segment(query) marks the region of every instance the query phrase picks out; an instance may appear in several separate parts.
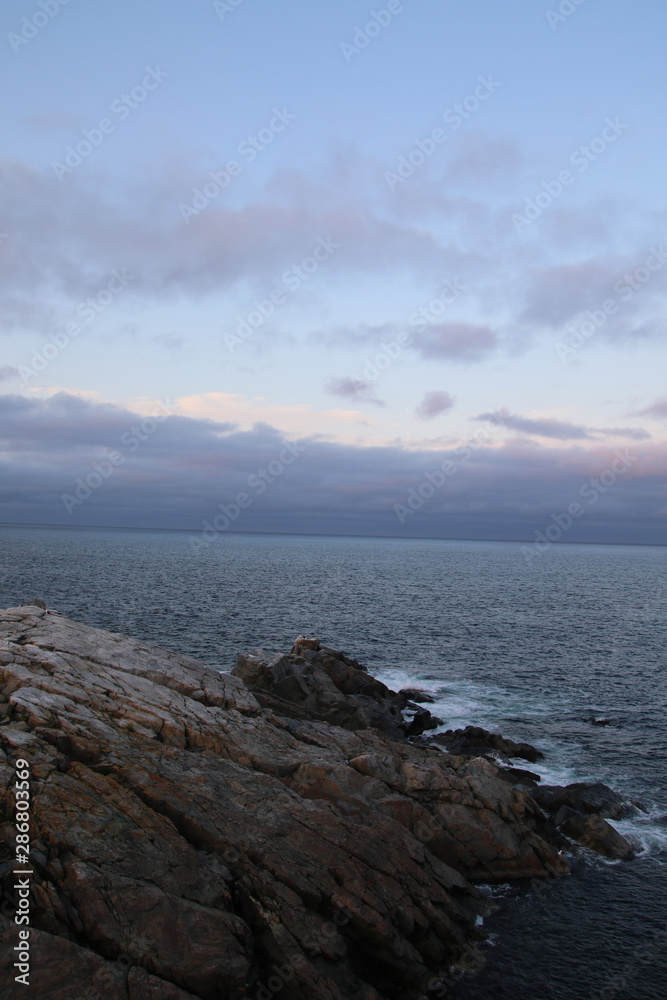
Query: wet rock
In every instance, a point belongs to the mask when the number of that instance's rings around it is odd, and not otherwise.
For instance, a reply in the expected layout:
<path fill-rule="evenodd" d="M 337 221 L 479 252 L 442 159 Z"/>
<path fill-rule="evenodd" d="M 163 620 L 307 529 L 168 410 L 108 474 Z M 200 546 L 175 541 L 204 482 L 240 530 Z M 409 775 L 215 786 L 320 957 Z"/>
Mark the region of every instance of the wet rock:
<path fill-rule="evenodd" d="M 398 693 L 406 699 L 406 700 L 418 703 L 434 703 L 435 699 L 431 694 L 421 689 L 413 688 L 401 688 Z"/>
<path fill-rule="evenodd" d="M 30 840 L 33 853 L 31 940 L 34 996 L 62 1000 L 86 995 L 91 987 L 107 1000 L 234 1000 L 257 995 L 283 968 L 282 1000 L 415 1000 L 453 966 L 474 967 L 479 960 L 477 918 L 491 906 L 473 882 L 540 877 L 568 871 L 548 836 L 549 825 L 531 797 L 501 778 L 494 764 L 387 738 L 380 727 L 356 727 L 353 714 L 385 710 L 396 696 L 340 652 L 298 644 L 303 654 L 249 654 L 240 661 L 258 697 L 236 676 L 205 669 L 192 659 L 31 606 L 0 612 L 0 684 L 13 710 L 0 732 L 0 876 L 11 893 L 12 872 L 1 863 L 14 849 L 14 761 L 26 756 L 31 768 Z M 16 925 L 0 910 L 0 993 L 13 997 Z M 347 725 L 322 720 L 329 711 Z M 264 696 L 279 707 L 261 707 Z"/>
<path fill-rule="evenodd" d="M 628 840 L 619 833 L 604 819 L 598 815 L 585 815 L 576 812 L 568 807 L 561 807 L 560 815 L 564 815 L 559 828 L 563 833 L 583 846 L 612 859 L 631 860 L 634 856 L 634 852 Z M 568 810 L 565 816 L 562 810 Z"/>
<path fill-rule="evenodd" d="M 422 708 L 418 708 L 413 717 L 405 732 L 406 737 L 418 736 L 427 731 L 438 727 L 438 725 L 442 724 L 442 720 L 432 716 L 429 710 Z"/>
<path fill-rule="evenodd" d="M 517 743 L 501 736 L 487 731 L 480 727 L 469 726 L 463 729 L 437 734 L 432 740 L 446 747 L 450 753 L 471 756 L 500 757 L 508 760 L 516 758 L 524 759 L 530 762 L 536 762 L 544 756 L 540 751 L 526 743 Z"/>
<path fill-rule="evenodd" d="M 514 767 L 506 767 L 502 766 L 497 768 L 499 775 L 505 780 L 509 781 L 511 784 L 521 786 L 530 789 L 537 787 L 542 778 L 537 774 L 528 770 Z"/>
<path fill-rule="evenodd" d="M 580 813 L 587 814 L 594 814 L 613 819 L 620 818 L 633 811 L 633 805 L 608 786 L 600 782 L 592 783 L 579 782 L 563 786 L 544 785 L 531 793 L 536 802 L 547 812 L 554 814 L 564 805 Z"/>

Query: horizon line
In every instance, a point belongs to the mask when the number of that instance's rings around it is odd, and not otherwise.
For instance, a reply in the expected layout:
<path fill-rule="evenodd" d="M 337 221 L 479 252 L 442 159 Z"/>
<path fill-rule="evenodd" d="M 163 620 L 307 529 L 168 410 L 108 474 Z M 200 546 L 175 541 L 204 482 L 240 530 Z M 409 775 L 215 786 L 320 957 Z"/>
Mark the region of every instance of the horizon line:
<path fill-rule="evenodd" d="M 352 538 L 386 540 L 470 542 L 533 545 L 535 540 L 511 538 L 504 539 L 492 538 L 463 538 L 443 536 L 385 535 L 373 535 L 353 533 L 337 533 L 272 531 L 226 530 L 216 533 L 221 536 L 234 535 L 325 538 Z M 47 524 L 28 522 L 0 522 L 0 528 L 8 527 L 35 528 L 53 528 L 61 530 L 87 530 L 173 532 L 199 534 L 201 529 L 188 528 L 135 526 L 100 525 Z M 655 542 L 591 541 L 558 541 L 552 541 L 550 545 L 567 546 L 580 546 L 593 545 L 598 546 L 667 547 L 667 543 Z"/>

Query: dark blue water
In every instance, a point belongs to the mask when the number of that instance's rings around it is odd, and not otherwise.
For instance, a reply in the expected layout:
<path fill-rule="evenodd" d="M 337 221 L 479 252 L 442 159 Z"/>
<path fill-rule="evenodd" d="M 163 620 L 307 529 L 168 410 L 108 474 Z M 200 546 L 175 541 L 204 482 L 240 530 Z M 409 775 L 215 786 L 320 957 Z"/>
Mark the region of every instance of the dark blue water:
<path fill-rule="evenodd" d="M 449 991 L 461 1000 L 472 998 L 662 1000 L 667 994 L 667 667 L 667 548 L 561 545 L 526 563 L 519 544 L 273 536 L 222 535 L 200 552 L 193 552 L 186 533 L 136 531 L 0 528 L 0 606 L 15 605 L 36 595 L 61 612 L 91 624 L 123 632 L 188 653 L 219 669 L 231 669 L 238 651 L 261 645 L 287 650 L 299 632 L 314 635 L 358 658 L 395 687 L 417 682 L 433 691 L 447 727 L 477 723 L 538 745 L 547 755 L 541 771 L 547 781 L 601 779 L 647 804 L 646 817 L 615 824 L 638 843 L 639 857 L 631 863 L 582 862 L 575 874 L 540 893 L 513 890 L 503 896 L 500 913 L 489 921 L 488 966 L 479 976 Z M 594 718 L 609 719 L 608 727 L 593 726 Z"/>

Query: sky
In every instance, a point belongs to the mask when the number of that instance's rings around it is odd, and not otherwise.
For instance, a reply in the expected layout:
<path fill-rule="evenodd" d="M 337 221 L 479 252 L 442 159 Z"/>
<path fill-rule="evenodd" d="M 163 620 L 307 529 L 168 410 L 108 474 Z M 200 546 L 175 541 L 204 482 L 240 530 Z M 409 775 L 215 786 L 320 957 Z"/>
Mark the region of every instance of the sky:
<path fill-rule="evenodd" d="M 667 8 L 649 1 L 583 0 L 448 3 L 443 0 L 339 0 L 335 4 L 290 0 L 113 1 L 17 0 L 0 10 L 3 143 L 0 172 L 0 522 L 181 528 L 207 534 L 244 530 L 523 540 L 538 548 L 557 541 L 667 543 L 667 322 L 667 217 L 664 181 Z"/>

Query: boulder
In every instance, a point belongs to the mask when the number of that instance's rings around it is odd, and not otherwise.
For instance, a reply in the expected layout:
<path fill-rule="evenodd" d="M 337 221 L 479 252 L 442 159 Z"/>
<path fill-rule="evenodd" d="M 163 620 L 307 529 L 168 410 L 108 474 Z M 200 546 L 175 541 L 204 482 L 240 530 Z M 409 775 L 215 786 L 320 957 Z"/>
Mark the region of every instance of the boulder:
<path fill-rule="evenodd" d="M 509 781 L 511 784 L 524 787 L 530 789 L 534 788 L 541 782 L 541 777 L 537 774 L 528 770 L 514 767 L 500 766 L 498 770 L 499 775 L 505 780 Z"/>
<path fill-rule="evenodd" d="M 289 655 L 260 649 L 239 655 L 232 674 L 242 680 L 254 694 L 260 704 L 282 716 L 315 719 L 353 730 L 375 728 L 394 738 L 403 738 L 409 726 L 404 722 L 402 712 L 408 700 L 371 676 L 364 667 L 341 652 L 322 646 L 319 640 L 299 637 Z M 424 732 L 426 721 L 423 727 L 415 726 L 414 733 Z"/>
<path fill-rule="evenodd" d="M 470 756 L 479 756 L 509 760 L 516 758 L 524 759 L 534 763 L 543 758 L 543 753 L 527 743 L 517 743 L 498 734 L 491 733 L 480 727 L 468 726 L 463 729 L 441 733 L 432 738 L 435 742 L 446 747 L 449 753 Z"/>
<path fill-rule="evenodd" d="M 556 813 L 562 806 L 566 806 L 580 813 L 597 815 L 614 819 L 621 818 L 634 810 L 633 805 L 608 786 L 600 782 L 591 783 L 580 782 L 562 786 L 544 785 L 532 792 L 533 797 L 544 810 L 552 814 Z"/>
<path fill-rule="evenodd" d="M 429 693 L 421 689 L 415 688 L 401 688 L 398 693 L 407 700 L 416 703 L 434 703 L 436 699 Z"/>
<path fill-rule="evenodd" d="M 566 806 L 561 808 L 558 815 L 562 818 L 558 827 L 563 833 L 583 846 L 612 859 L 631 860 L 634 856 L 634 851 L 628 840 L 619 833 L 604 819 L 598 815 L 584 815 L 573 810 Z"/>
<path fill-rule="evenodd" d="M 436 728 L 442 723 L 442 720 L 431 715 L 430 711 L 424 708 L 417 708 L 412 719 L 406 729 L 405 734 L 408 738 L 415 736 L 419 736 L 426 731 Z"/>

